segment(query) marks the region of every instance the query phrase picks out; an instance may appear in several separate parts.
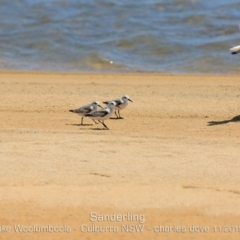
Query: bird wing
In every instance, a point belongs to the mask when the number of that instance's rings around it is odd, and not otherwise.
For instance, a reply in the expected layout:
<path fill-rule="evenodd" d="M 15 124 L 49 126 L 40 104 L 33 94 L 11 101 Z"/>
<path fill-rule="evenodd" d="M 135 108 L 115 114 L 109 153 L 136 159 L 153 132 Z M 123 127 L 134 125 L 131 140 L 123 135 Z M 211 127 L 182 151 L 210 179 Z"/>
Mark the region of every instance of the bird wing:
<path fill-rule="evenodd" d="M 89 107 L 84 108 L 85 114 L 89 113 L 93 110 L 93 106 L 89 106 Z"/>
<path fill-rule="evenodd" d="M 117 104 L 115 105 L 118 106 L 123 103 L 120 99 L 118 99 L 116 100 L 113 101 Z"/>
<path fill-rule="evenodd" d="M 101 109 L 103 110 L 99 110 L 89 114 L 84 115 L 86 116 L 93 117 L 103 117 L 109 113 L 110 112 L 106 109 Z"/>
<path fill-rule="evenodd" d="M 75 113 L 80 113 L 85 114 L 89 113 L 93 110 L 93 106 L 89 105 L 88 105 L 81 107 L 72 111 Z"/>
<path fill-rule="evenodd" d="M 102 103 L 107 104 L 109 104 L 111 102 L 115 102 L 116 104 L 116 106 L 118 106 L 124 102 L 120 99 L 115 99 L 111 101 L 106 101 Z"/>

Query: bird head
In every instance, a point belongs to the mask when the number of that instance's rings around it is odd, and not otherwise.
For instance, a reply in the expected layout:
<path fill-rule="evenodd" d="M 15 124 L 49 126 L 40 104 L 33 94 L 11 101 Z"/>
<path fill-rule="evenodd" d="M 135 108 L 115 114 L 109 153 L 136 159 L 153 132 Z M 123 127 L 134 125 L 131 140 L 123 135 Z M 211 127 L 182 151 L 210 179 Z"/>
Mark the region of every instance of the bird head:
<path fill-rule="evenodd" d="M 122 98 L 123 100 L 127 100 L 133 102 L 128 95 L 124 95 Z"/>

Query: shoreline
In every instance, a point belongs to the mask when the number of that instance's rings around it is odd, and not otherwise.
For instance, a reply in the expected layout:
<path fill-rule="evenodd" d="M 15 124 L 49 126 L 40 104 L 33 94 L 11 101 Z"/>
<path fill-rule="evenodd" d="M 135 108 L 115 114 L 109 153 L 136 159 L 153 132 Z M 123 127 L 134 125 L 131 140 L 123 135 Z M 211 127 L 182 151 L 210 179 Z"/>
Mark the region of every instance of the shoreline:
<path fill-rule="evenodd" d="M 97 71 L 93 72 L 89 71 L 83 72 L 85 71 L 80 72 L 74 71 L 66 72 L 68 71 L 48 71 L 42 70 L 44 71 L 38 70 L 15 70 L 7 69 L 5 70 L 0 70 L 0 74 L 32 74 L 53 75 L 63 75 L 61 74 L 68 75 L 147 75 L 168 76 L 205 76 L 214 77 L 219 76 L 221 77 L 236 76 L 236 77 L 240 75 L 239 73 L 186 73 L 181 73 L 161 72 L 147 72 L 143 71 L 121 72 L 112 72 L 104 71 L 106 72 Z"/>

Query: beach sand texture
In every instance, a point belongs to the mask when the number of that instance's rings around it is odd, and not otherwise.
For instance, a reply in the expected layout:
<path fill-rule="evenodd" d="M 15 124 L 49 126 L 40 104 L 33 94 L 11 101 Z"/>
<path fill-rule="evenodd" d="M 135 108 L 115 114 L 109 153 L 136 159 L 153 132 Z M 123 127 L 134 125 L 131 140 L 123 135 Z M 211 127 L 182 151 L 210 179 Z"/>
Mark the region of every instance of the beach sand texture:
<path fill-rule="evenodd" d="M 12 227 L 10 233 L 0 232 L 0 239 L 148 239 L 240 239 L 240 173 L 240 123 L 231 123 L 208 126 L 208 121 L 222 121 L 240 114 L 240 79 L 238 75 L 193 75 L 135 74 L 93 74 L 18 72 L 0 72 L 0 124 L 1 128 L 0 149 L 1 168 L 0 187 L 0 225 Z M 84 126 L 79 125 L 82 118 L 68 111 L 89 103 L 94 100 L 103 101 L 110 100 L 128 93 L 133 102 L 120 114 L 125 118 L 120 120 L 112 119 L 104 121 L 110 130 L 104 130 L 101 124 L 95 125 L 91 119 L 84 118 Z M 128 233 L 120 230 L 122 224 L 140 225 L 137 221 L 109 222 L 90 222 L 89 215 L 92 211 L 101 214 L 141 214 L 145 216 L 144 229 L 142 233 Z M 62 225 L 71 226 L 71 233 L 16 233 L 13 227 L 17 224 L 29 226 Z M 80 228 L 82 224 L 104 226 L 119 226 L 119 233 L 83 233 Z M 185 233 L 167 232 L 155 233 L 154 226 L 183 226 L 187 228 Z M 210 227 L 208 233 L 189 232 L 189 228 L 193 225 Z M 226 226 L 235 226 L 234 230 L 228 233 L 228 228 L 221 229 Z"/>

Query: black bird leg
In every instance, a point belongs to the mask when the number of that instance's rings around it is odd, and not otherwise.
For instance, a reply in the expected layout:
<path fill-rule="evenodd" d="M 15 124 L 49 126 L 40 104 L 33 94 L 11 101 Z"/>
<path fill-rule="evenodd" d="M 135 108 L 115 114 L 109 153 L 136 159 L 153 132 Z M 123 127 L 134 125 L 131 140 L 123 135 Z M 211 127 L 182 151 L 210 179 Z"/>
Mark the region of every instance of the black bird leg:
<path fill-rule="evenodd" d="M 120 110 L 118 110 L 119 118 L 122 119 L 123 119 L 120 115 Z"/>
<path fill-rule="evenodd" d="M 104 123 L 104 121 L 97 120 L 101 123 L 102 123 L 105 128 L 109 130 L 109 129 Z"/>
<path fill-rule="evenodd" d="M 115 114 L 118 119 L 119 117 L 117 114 L 117 110 L 115 110 Z"/>

